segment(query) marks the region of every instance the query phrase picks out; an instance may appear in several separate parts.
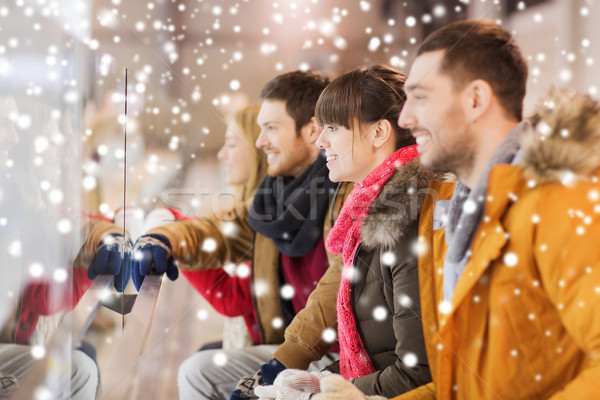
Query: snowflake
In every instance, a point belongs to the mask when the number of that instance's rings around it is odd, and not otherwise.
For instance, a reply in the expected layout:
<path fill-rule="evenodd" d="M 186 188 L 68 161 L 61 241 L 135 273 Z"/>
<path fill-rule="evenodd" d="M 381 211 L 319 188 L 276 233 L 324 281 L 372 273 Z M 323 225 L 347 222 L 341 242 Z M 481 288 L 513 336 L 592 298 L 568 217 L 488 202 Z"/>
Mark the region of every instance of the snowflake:
<path fill-rule="evenodd" d="M 33 347 L 32 345 L 30 352 L 31 352 L 31 356 L 35 359 L 40 359 L 44 357 L 46 353 L 44 346 L 40 345 L 34 345 Z"/>
<path fill-rule="evenodd" d="M 283 326 L 283 322 L 282 318 L 278 317 L 276 317 L 272 319 L 271 324 L 273 328 L 278 329 L 282 328 Z"/>
<path fill-rule="evenodd" d="M 329 343 L 333 343 L 336 339 L 337 338 L 337 334 L 335 330 L 331 328 L 328 328 L 323 331 L 322 338 L 325 342 Z"/>
<path fill-rule="evenodd" d="M 413 353 L 409 353 L 411 352 L 407 353 L 403 356 L 402 361 L 406 366 L 411 367 L 411 368 L 416 366 L 418 363 L 418 357 Z"/>
<path fill-rule="evenodd" d="M 377 50 L 381 44 L 381 39 L 378 37 L 372 37 L 369 42 L 368 45 L 368 50 L 372 52 L 378 51 Z"/>
<path fill-rule="evenodd" d="M 68 275 L 67 271 L 63 268 L 58 267 L 53 273 L 53 278 L 56 282 L 61 283 L 65 282 L 68 277 Z"/>
<path fill-rule="evenodd" d="M 294 290 L 293 286 L 292 286 L 288 284 L 284 284 L 280 289 L 280 294 L 283 299 L 289 300 L 293 298 L 295 294 L 295 290 Z"/>
<path fill-rule="evenodd" d="M 246 264 L 241 264 L 237 267 L 236 271 L 236 275 L 241 278 L 243 279 L 248 277 L 249 276 L 251 271 L 249 266 Z"/>
<path fill-rule="evenodd" d="M 207 319 L 208 317 L 208 313 L 205 309 L 201 309 L 197 312 L 196 316 L 199 320 L 203 321 Z"/>
<path fill-rule="evenodd" d="M 439 311 L 443 314 L 450 314 L 453 308 L 451 302 L 447 300 L 441 301 L 438 307 Z"/>
<path fill-rule="evenodd" d="M 463 212 L 466 214 L 473 214 L 477 209 L 477 205 L 475 201 L 471 199 L 467 199 L 469 200 L 466 200 L 463 206 Z"/>
<path fill-rule="evenodd" d="M 212 360 L 215 365 L 221 367 L 225 366 L 227 363 L 227 355 L 223 352 L 219 351 L 214 354 Z"/>
<path fill-rule="evenodd" d="M 412 299 L 408 295 L 404 294 L 402 294 L 398 296 L 398 300 L 401 305 L 406 308 L 408 308 L 412 307 L 413 303 Z"/>
<path fill-rule="evenodd" d="M 382 306 L 378 306 L 373 309 L 373 318 L 377 321 L 383 321 L 387 318 L 388 314 L 388 310 L 384 307 Z"/>
<path fill-rule="evenodd" d="M 206 252 L 210 253 L 215 251 L 217 248 L 217 241 L 213 238 L 206 238 L 203 242 L 201 249 Z"/>
<path fill-rule="evenodd" d="M 396 257 L 394 253 L 390 251 L 387 251 L 381 254 L 381 260 L 384 265 L 391 266 L 395 264 L 396 262 Z"/>
<path fill-rule="evenodd" d="M 256 281 L 253 286 L 256 297 L 260 297 L 267 293 L 269 286 L 266 282 L 262 281 Z"/>
<path fill-rule="evenodd" d="M 57 229 L 59 233 L 64 234 L 70 233 L 72 229 L 72 225 L 70 220 L 66 219 L 61 219 L 57 224 Z"/>

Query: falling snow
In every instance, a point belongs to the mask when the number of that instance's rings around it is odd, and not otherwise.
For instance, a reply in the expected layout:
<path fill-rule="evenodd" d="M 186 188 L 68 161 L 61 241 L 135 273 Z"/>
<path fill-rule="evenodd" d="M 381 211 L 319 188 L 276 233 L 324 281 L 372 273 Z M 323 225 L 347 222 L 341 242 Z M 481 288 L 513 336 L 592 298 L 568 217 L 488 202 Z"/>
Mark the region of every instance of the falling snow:
<path fill-rule="evenodd" d="M 123 203 L 123 174 L 127 157 L 127 201 L 148 209 L 161 201 L 161 190 L 199 177 L 165 176 L 166 171 L 183 169 L 182 176 L 190 163 L 202 162 L 202 181 L 214 179 L 216 172 L 208 167 L 222 141 L 226 117 L 242 104 L 256 103 L 259 89 L 270 77 L 289 70 L 319 68 L 333 75 L 363 63 L 384 62 L 407 72 L 423 35 L 482 3 L 490 15 L 502 13 L 503 23 L 515 28 L 517 41 L 522 41 L 530 63 L 530 79 L 526 104 L 532 103 L 552 85 L 574 87 L 595 97 L 599 94 L 595 79 L 599 53 L 597 28 L 587 28 L 597 15 L 597 5 L 590 1 L 573 10 L 572 21 L 557 20 L 555 1 L 539 6 L 516 1 L 514 14 L 502 9 L 493 10 L 492 1 L 433 2 L 425 11 L 397 1 L 388 11 L 375 1 L 335 2 L 320 0 L 293 3 L 271 2 L 264 6 L 246 1 L 233 2 L 179 1 L 167 7 L 159 1 L 148 1 L 131 8 L 131 2 L 111 0 L 90 12 L 87 2 L 18 1 L 0 7 L 0 26 L 4 35 L 0 42 L 0 83 L 9 83 L 29 99 L 52 100 L 52 118 L 58 127 L 41 134 L 39 117 L 25 110 L 10 116 L 20 135 L 20 146 L 27 144 L 31 153 L 31 192 L 47 214 L 53 214 L 46 229 L 59 248 L 67 238 L 80 236 L 79 225 L 72 210 L 81 210 L 110 217 Z M 24 274 L 34 279 L 50 274 L 54 283 L 63 284 L 71 276 L 65 262 L 52 264 L 30 257 L 31 242 L 15 240 L 13 236 L 3 243 L 4 252 L 17 261 L 26 260 Z M 591 229 L 592 216 L 574 213 L 573 234 L 582 236 Z M 177 202 L 199 214 L 204 205 L 198 192 Z M 0 227 L 23 226 L 19 213 L 3 210 Z M 23 161 L 12 154 L 0 164 L 16 178 Z M 243 279 L 252 275 L 249 264 L 230 264 L 231 273 Z M 29 73 L 26 80 L 18 76 L 26 59 L 35 60 L 35 73 Z M 260 296 L 276 289 L 261 281 L 252 283 L 255 296 Z M 430 250 L 422 237 L 410 246 L 415 254 L 424 255 Z M 224 235 L 232 238 L 239 233 L 235 224 L 224 221 L 220 227 Z M 128 116 L 124 115 L 124 67 L 128 68 Z M 510 268 L 518 265 L 518 255 L 510 252 L 503 255 L 503 263 Z M 572 171 L 560 171 L 562 184 L 571 185 L 578 179 Z M 208 237 L 200 248 L 209 253 L 217 251 L 217 240 Z M 397 300 L 402 307 L 411 308 L 415 299 L 399 293 Z M 384 320 L 389 316 L 387 308 L 373 308 L 373 319 Z M 536 130 L 541 139 L 554 133 L 542 121 Z M 411 368 L 419 362 L 415 354 L 407 353 L 401 361 Z M 280 286 L 281 297 L 289 299 L 295 295 L 292 285 Z M 228 357 L 219 351 L 212 360 L 216 366 L 226 366 Z M 600 191 L 592 188 L 586 196 L 592 204 L 600 201 Z M 395 265 L 395 254 L 388 252 L 381 254 L 383 264 Z M 322 338 L 327 342 L 336 341 L 335 329 L 325 329 Z M 464 213 L 477 212 L 477 203 L 469 200 L 464 203 Z M 32 347 L 32 357 L 39 358 L 46 354 L 43 346 Z M 452 311 L 451 302 L 441 302 L 438 309 L 445 315 Z M 203 322 L 209 318 L 208 311 L 200 309 L 195 316 Z M 48 389 L 38 388 L 36 398 L 50 398 Z M 577 133 L 561 129 L 560 136 L 566 140 Z M 121 142 L 126 127 L 128 146 L 127 153 Z M 273 319 L 272 327 L 283 327 L 282 319 Z M 540 216 L 533 214 L 530 223 L 540 224 Z M 509 293 L 519 296 L 524 287 L 512 289 Z M 600 213 L 600 203 L 591 205 L 594 213 Z M 517 349 L 509 350 L 510 357 L 518 357 Z M 541 243 L 539 250 L 547 251 L 547 245 Z M 360 279 L 354 272 L 347 278 Z M 543 381 L 539 373 L 534 380 Z"/>

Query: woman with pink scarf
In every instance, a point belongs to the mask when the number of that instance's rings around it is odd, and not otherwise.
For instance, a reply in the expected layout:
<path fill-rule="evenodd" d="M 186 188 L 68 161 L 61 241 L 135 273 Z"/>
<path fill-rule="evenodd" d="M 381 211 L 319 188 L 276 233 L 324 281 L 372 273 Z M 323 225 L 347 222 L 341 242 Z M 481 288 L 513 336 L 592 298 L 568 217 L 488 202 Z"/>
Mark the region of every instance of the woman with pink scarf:
<path fill-rule="evenodd" d="M 415 141 L 410 132 L 399 128 L 397 120 L 405 98 L 403 87 L 406 76 L 401 72 L 383 64 L 355 69 L 335 79 L 322 93 L 317 104 L 315 115 L 323 130 L 316 144 L 325 151 L 331 181 L 351 181 L 356 183 L 327 239 L 326 246 L 331 253 L 342 254 L 344 265 L 337 303 L 340 360 L 328 370 L 339 373 L 365 394 L 393 397 L 429 382 L 431 378 L 426 356 L 420 314 L 419 287 L 416 250 L 419 212 L 433 175 L 418 165 Z M 262 398 L 295 399 L 319 399 L 321 374 L 287 370 L 279 374 L 273 387 L 254 390 Z"/>

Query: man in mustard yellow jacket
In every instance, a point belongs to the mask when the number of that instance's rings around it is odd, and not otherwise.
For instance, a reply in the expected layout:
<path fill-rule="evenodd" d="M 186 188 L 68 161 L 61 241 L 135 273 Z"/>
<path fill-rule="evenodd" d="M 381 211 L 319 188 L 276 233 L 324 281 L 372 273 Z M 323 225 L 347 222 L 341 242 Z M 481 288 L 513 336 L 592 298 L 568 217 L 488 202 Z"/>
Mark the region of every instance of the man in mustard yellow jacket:
<path fill-rule="evenodd" d="M 600 105 L 589 97 L 569 92 L 554 92 L 540 104 L 528 121 L 520 122 L 527 72 L 524 58 L 508 32 L 492 21 L 458 21 L 431 34 L 421 46 L 406 83 L 407 99 L 398 124 L 411 129 L 417 141 L 422 164 L 431 169 L 456 173 L 459 182 L 434 185 L 420 217 L 419 270 L 421 306 L 428 359 L 434 381 L 394 399 L 600 399 L 600 236 Z M 321 383 L 322 393 L 313 400 L 336 399 L 349 388 L 335 376 Z M 364 398 L 355 391 L 345 399 Z"/>
<path fill-rule="evenodd" d="M 599 398 L 600 390 L 600 328 L 597 317 L 600 310 L 600 252 L 596 243 L 600 234 L 598 168 L 600 164 L 597 150 L 600 143 L 600 106 L 588 98 L 569 93 L 554 93 L 538 107 L 528 122 L 520 123 L 527 71 L 522 55 L 508 32 L 491 21 L 463 21 L 446 26 L 424 41 L 407 81 L 408 100 L 398 122 L 416 135 L 422 162 L 428 168 L 454 171 L 459 181 L 454 188 L 440 187 L 440 201 L 426 208 L 421 228 L 423 252 L 420 258 L 420 284 L 426 342 L 434 383 L 408 395 L 414 398 L 467 399 Z"/>

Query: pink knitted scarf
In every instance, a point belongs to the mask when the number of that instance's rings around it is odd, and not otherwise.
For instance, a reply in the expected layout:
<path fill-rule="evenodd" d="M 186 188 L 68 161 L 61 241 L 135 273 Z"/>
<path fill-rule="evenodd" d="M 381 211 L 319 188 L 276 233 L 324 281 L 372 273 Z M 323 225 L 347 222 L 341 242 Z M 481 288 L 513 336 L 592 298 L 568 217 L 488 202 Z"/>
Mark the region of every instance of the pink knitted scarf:
<path fill-rule="evenodd" d="M 416 144 L 398 150 L 392 154 L 360 183 L 356 183 L 352 192 L 344 203 L 339 216 L 326 241 L 326 247 L 329 252 L 335 254 L 341 253 L 344 263 L 341 282 L 337 300 L 338 330 L 338 337 L 340 345 L 340 373 L 347 380 L 368 375 L 375 372 L 374 368 L 360 337 L 354 316 L 351 294 L 351 282 L 353 271 L 353 262 L 356 250 L 360 242 L 363 220 L 367 214 L 370 205 L 379 195 L 384 185 L 390 178 L 396 169 L 417 157 Z"/>

